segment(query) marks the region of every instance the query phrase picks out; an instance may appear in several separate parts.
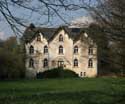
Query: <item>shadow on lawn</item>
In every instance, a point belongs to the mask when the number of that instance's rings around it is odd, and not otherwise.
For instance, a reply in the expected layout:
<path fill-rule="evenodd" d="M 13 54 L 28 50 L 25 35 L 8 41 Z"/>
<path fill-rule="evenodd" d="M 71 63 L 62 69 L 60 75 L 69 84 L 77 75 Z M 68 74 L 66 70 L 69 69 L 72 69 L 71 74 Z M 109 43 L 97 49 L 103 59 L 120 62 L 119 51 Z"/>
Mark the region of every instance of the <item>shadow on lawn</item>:
<path fill-rule="evenodd" d="M 125 96 L 125 92 L 119 92 L 119 93 L 104 91 L 84 91 L 82 92 L 55 92 L 43 93 L 39 93 L 33 94 L 26 96 L 10 96 L 1 98 L 0 96 L 0 104 L 125 104 L 125 99 L 124 101 Z"/>

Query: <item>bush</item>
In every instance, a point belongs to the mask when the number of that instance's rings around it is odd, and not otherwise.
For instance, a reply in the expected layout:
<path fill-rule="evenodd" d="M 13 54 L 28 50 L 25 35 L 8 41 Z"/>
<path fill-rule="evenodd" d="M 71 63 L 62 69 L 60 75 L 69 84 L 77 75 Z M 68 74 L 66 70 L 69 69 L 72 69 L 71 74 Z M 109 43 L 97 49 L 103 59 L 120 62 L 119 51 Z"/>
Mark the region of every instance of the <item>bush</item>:
<path fill-rule="evenodd" d="M 48 70 L 44 72 L 41 72 L 37 74 L 37 78 L 64 78 L 75 77 L 79 77 L 77 76 L 79 75 L 74 72 L 68 69 L 58 68 L 53 68 L 55 69 Z"/>

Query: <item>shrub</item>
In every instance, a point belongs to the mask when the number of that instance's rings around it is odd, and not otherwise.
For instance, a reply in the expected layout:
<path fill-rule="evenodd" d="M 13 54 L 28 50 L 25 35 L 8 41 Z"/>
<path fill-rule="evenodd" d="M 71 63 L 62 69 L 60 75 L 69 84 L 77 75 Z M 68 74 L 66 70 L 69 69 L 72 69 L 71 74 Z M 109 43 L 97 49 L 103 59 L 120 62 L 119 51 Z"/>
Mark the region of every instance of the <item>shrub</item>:
<path fill-rule="evenodd" d="M 79 75 L 74 72 L 68 69 L 58 68 L 53 68 L 55 69 L 48 70 L 44 72 L 41 72 L 37 74 L 37 78 L 62 78 L 75 77 L 79 77 L 77 76 Z"/>

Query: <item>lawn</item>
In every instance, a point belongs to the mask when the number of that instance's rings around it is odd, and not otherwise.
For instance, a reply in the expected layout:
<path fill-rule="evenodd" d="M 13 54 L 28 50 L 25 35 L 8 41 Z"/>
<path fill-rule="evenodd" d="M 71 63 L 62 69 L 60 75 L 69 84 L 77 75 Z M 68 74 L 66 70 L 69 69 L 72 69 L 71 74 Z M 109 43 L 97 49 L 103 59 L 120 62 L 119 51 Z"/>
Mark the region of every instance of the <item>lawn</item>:
<path fill-rule="evenodd" d="M 0 81 L 0 104 L 125 104 L 125 78 L 87 78 L 83 79 L 77 78 L 71 78 L 67 79 L 53 79 L 33 80 L 26 80 L 6 81 Z"/>

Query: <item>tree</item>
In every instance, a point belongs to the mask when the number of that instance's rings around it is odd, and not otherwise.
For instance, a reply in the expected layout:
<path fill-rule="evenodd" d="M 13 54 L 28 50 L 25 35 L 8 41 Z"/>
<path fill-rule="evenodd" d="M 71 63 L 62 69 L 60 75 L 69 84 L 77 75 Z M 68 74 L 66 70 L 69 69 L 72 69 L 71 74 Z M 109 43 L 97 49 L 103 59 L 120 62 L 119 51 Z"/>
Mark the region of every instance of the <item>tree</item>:
<path fill-rule="evenodd" d="M 124 70 L 125 66 L 124 61 L 125 57 L 124 48 L 123 44 L 125 40 L 125 0 L 73 0 L 36 0 L 34 3 L 34 0 L 1 0 L 0 3 L 0 13 L 1 13 L 3 17 L 7 22 L 15 33 L 20 34 L 18 33 L 22 33 L 20 26 L 27 27 L 28 22 L 29 18 L 26 18 L 27 16 L 20 17 L 19 15 L 15 14 L 14 14 L 12 9 L 9 9 L 12 7 L 19 10 L 27 10 L 28 13 L 26 14 L 32 14 L 28 17 L 33 17 L 31 16 L 36 15 L 40 17 L 47 17 L 47 21 L 41 22 L 40 24 L 44 25 L 51 21 L 51 17 L 58 16 L 65 24 L 69 25 L 65 18 L 62 16 L 61 11 L 66 11 L 64 12 L 71 11 L 76 12 L 76 11 L 85 9 L 84 10 L 88 11 L 93 18 L 99 26 L 108 41 L 108 43 L 113 42 L 118 44 L 120 45 L 116 45 L 118 50 L 114 52 L 118 55 L 118 57 L 121 57 L 123 61 L 121 64 L 119 58 L 118 61 L 119 62 L 114 62 L 113 59 L 110 59 L 110 62 L 114 63 L 120 63 Z M 109 56 L 103 60 L 107 61 Z M 109 54 L 109 49 L 108 51 L 106 50 L 104 48 L 104 51 L 107 51 Z M 110 56 L 111 55 L 114 53 L 111 52 Z M 112 48 L 112 45 L 109 47 Z M 116 61 L 117 59 L 117 58 L 115 59 Z"/>
<path fill-rule="evenodd" d="M 21 54 L 20 51 L 20 46 L 18 45 L 15 37 L 10 37 L 8 40 L 4 41 L 3 42 L 1 47 L 0 48 L 0 79 L 10 79 L 19 78 L 23 78 L 25 75 L 25 65 L 24 61 L 23 57 L 24 59 L 24 54 Z"/>
<path fill-rule="evenodd" d="M 125 40 L 125 8 L 125 1 L 123 0 L 98 0 L 98 5 L 93 9 L 91 14 L 96 21 L 96 22 L 101 28 L 99 29 L 102 29 L 104 34 L 107 38 L 107 39 L 109 46 L 110 50 L 109 50 L 106 52 L 110 54 L 109 55 L 105 60 L 107 61 L 109 60 L 111 68 L 111 66 L 114 72 L 116 68 L 118 73 L 119 70 L 122 75 L 125 69 L 125 48 L 124 44 Z"/>
<path fill-rule="evenodd" d="M 98 58 L 97 56 L 98 60 L 98 73 L 99 75 L 103 75 L 111 72 L 110 68 L 110 64 L 109 61 L 110 63 L 109 58 L 109 44 L 108 46 L 109 43 L 107 37 L 104 32 L 103 29 L 104 28 L 101 28 L 98 24 L 94 24 L 94 23 L 90 25 L 89 28 L 89 36 L 91 36 L 91 37 L 97 45 L 98 46 L 97 50 L 97 54 Z"/>
<path fill-rule="evenodd" d="M 87 11 L 94 17 L 101 26 L 105 26 L 108 28 L 104 30 L 107 32 L 108 32 L 109 37 L 113 39 L 121 40 L 122 37 L 124 37 L 123 33 L 125 33 L 125 25 L 124 27 L 125 22 L 123 21 L 125 21 L 124 16 L 125 18 L 125 1 L 123 0 L 78 0 L 77 2 L 72 0 L 36 0 L 34 4 L 34 1 L 32 0 L 1 0 L 0 3 L 0 12 L 4 18 L 11 27 L 14 32 L 18 32 L 17 31 L 22 33 L 22 32 L 19 26 L 24 26 L 25 28 L 28 24 L 28 22 L 27 22 L 30 18 L 26 17 L 25 14 L 22 18 L 21 16 L 16 14 L 17 13 L 13 13 L 13 9 L 9 9 L 12 8 L 17 9 L 21 11 L 22 10 L 27 10 L 27 15 L 31 15 L 30 17 L 34 16 L 32 15 L 38 15 L 41 19 L 41 17 L 45 16 L 48 18 L 46 22 L 44 21 L 43 23 L 41 20 L 40 24 L 44 25 L 49 22 L 52 16 L 56 16 L 60 17 L 60 19 L 64 21 L 64 23 L 68 24 L 67 20 L 62 16 L 61 11 L 65 11 L 66 12 L 71 11 L 75 12 L 79 10 L 83 9 Z M 115 35 L 110 35 L 113 33 Z M 29 21 L 30 23 L 33 21 Z"/>
<path fill-rule="evenodd" d="M 120 41 L 124 39 L 125 39 L 124 32 L 125 34 L 125 1 L 123 0 L 98 0 L 98 4 L 96 8 L 95 8 L 93 12 L 92 10 L 92 15 L 93 17 L 100 26 L 103 27 L 105 32 L 110 40 L 115 40 Z"/>
<path fill-rule="evenodd" d="M 60 11 L 64 11 L 66 12 L 70 11 L 74 11 L 74 12 L 80 9 L 86 9 L 87 5 L 88 7 L 88 2 L 86 2 L 91 0 L 78 0 L 79 2 L 71 0 L 35 0 L 35 3 L 34 0 L 0 0 L 0 7 L 1 19 L 4 19 L 10 26 L 13 31 L 18 35 L 20 34 L 18 33 L 24 33 L 21 30 L 21 26 L 26 27 L 27 27 L 28 24 L 29 26 L 29 22 L 32 23 L 32 21 L 29 21 L 34 15 L 39 17 L 41 18 L 43 17 L 48 19 L 45 21 L 41 20 L 39 25 L 44 25 L 51 22 L 51 17 L 53 17 L 58 16 L 64 23 L 68 24 L 67 20 L 62 16 L 62 12 Z M 27 11 L 27 14 L 22 16 L 17 13 L 14 13 L 15 10 L 18 10 L 18 12 L 23 11 Z"/>

